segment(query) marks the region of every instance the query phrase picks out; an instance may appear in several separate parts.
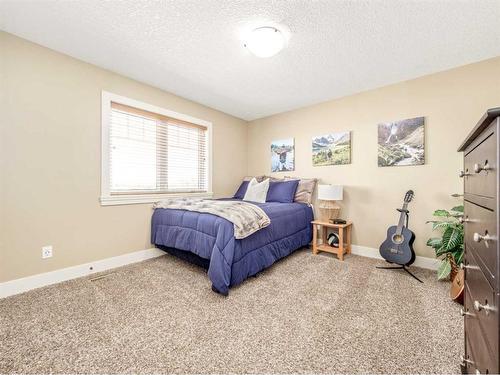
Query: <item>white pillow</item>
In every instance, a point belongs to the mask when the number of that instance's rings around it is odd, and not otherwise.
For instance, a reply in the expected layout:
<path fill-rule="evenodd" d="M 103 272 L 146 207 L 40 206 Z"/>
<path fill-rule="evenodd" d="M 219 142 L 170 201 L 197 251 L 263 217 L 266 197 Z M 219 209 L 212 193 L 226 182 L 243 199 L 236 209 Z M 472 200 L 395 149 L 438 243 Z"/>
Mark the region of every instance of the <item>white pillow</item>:
<path fill-rule="evenodd" d="M 252 178 L 248 185 L 246 192 L 243 199 L 245 201 L 250 201 L 260 203 L 265 203 L 266 201 L 267 193 L 269 188 L 269 184 L 270 180 L 266 178 L 263 182 L 258 183 L 256 179 Z"/>

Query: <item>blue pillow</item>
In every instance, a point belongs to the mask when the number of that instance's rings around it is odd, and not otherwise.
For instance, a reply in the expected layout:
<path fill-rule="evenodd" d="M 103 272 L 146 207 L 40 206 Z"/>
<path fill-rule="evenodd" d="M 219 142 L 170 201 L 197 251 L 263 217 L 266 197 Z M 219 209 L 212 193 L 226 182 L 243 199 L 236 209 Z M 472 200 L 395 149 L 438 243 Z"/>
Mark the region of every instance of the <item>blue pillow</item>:
<path fill-rule="evenodd" d="M 248 187 L 249 181 L 243 181 L 237 191 L 233 197 L 234 198 L 239 199 L 243 199 L 245 194 Z"/>
<path fill-rule="evenodd" d="M 271 181 L 270 184 L 266 199 L 266 202 L 293 203 L 294 201 L 295 194 L 300 180 L 289 180 L 291 181 L 275 182 Z"/>

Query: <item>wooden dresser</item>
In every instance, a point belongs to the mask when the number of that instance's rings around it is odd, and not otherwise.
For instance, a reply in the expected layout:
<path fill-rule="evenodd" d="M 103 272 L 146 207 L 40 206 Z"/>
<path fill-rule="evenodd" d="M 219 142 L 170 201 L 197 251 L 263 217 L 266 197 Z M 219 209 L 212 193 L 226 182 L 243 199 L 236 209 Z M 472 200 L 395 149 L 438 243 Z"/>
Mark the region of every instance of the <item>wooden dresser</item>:
<path fill-rule="evenodd" d="M 499 356 L 499 335 L 500 277 L 498 236 L 499 214 L 499 177 L 498 168 L 499 164 L 500 108 L 494 108 L 486 112 L 460 147 L 459 151 L 464 153 L 464 170 L 459 174 L 464 180 L 464 200 L 465 254 L 463 267 L 465 268 L 465 294 L 463 311 L 465 333 L 464 354 L 462 360 L 462 372 L 490 374 L 499 373 L 500 369 Z"/>

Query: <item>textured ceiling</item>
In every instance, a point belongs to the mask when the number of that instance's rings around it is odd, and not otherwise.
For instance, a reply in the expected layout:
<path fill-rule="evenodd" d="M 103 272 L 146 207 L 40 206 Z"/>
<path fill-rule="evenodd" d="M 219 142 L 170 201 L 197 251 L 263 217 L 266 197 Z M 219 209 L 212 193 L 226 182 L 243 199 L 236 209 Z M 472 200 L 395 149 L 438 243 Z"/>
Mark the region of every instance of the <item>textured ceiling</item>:
<path fill-rule="evenodd" d="M 131 0 L 119 1 L 84 0 L 76 1 L 0 1 L 0 29 L 80 59 L 133 78 L 244 119 L 250 120 L 477 61 L 500 55 L 500 0 L 431 0 L 313 1 L 309 0 L 229 1 L 217 0 L 135 1 Z M 286 25 L 289 36 L 288 47 L 276 56 L 266 59 L 255 58 L 242 45 L 242 37 L 250 30 L 261 25 Z"/>

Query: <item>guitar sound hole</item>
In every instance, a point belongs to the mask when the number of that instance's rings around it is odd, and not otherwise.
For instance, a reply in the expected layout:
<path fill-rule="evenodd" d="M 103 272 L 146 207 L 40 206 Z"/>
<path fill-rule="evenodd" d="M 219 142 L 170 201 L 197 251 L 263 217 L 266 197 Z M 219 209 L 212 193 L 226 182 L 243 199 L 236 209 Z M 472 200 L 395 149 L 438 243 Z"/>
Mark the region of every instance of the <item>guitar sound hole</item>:
<path fill-rule="evenodd" d="M 403 235 L 394 234 L 392 238 L 392 241 L 396 244 L 401 244 L 404 240 L 404 239 Z"/>

